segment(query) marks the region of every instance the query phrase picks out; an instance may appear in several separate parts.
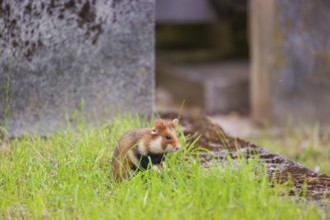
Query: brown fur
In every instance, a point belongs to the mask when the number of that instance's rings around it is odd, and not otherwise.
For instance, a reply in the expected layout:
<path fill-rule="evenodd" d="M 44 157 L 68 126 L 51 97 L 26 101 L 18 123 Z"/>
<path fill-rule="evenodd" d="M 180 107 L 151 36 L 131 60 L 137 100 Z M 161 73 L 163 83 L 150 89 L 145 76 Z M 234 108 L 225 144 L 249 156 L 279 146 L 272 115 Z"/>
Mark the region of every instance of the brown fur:
<path fill-rule="evenodd" d="M 160 148 L 164 151 L 164 154 L 171 152 L 175 150 L 180 148 L 180 143 L 176 135 L 175 128 L 179 122 L 176 119 L 167 123 L 167 124 L 161 119 L 157 119 L 155 123 L 153 128 L 136 128 L 132 129 L 127 132 L 121 137 L 115 150 L 113 156 L 112 161 L 113 169 L 113 173 L 116 180 L 122 180 L 127 179 L 131 170 L 136 166 L 130 157 L 129 152 L 131 150 L 133 155 L 142 154 L 140 155 L 147 156 L 153 149 L 150 147 L 156 147 L 149 145 L 159 137 L 162 137 L 161 144 Z M 173 146 L 174 149 L 166 149 L 169 144 Z M 171 139 L 167 141 L 166 137 L 167 135 L 171 137 Z M 139 147 L 140 142 L 144 143 Z M 137 160 L 138 162 L 139 158 L 132 158 Z"/>

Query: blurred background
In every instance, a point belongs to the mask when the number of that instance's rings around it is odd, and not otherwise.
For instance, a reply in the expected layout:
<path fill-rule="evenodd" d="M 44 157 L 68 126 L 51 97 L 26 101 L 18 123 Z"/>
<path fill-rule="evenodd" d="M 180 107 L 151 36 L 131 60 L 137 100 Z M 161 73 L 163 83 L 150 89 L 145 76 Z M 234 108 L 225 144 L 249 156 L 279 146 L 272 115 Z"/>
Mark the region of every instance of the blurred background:
<path fill-rule="evenodd" d="M 156 3 L 156 62 L 157 108 L 161 109 L 180 108 L 184 100 L 184 105 L 194 111 L 211 114 L 237 112 L 247 114 L 249 110 L 249 64 L 249 55 L 247 1 L 230 1 L 180 0 L 160 1 Z"/>
<path fill-rule="evenodd" d="M 330 17 L 323 16 L 326 8 L 330 9 L 330 4 L 323 0 L 316 3 L 291 1 L 225 0 L 157 0 L 156 5 L 156 110 L 161 111 L 178 111 L 183 106 L 184 111 L 198 114 L 203 113 L 208 115 L 220 124 L 230 135 L 242 137 L 257 143 L 261 146 L 300 162 L 319 171 L 330 174 L 330 70 L 327 66 L 330 56 L 330 40 L 318 37 L 324 33 L 328 35 L 330 29 L 326 24 Z"/>

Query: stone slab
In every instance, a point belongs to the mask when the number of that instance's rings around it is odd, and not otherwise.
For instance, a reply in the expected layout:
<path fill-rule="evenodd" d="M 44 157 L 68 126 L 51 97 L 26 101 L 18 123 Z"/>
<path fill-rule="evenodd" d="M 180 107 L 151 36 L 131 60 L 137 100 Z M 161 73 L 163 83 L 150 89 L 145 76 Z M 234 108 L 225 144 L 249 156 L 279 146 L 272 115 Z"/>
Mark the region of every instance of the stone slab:
<path fill-rule="evenodd" d="M 155 0 L 132 1 L 128 0 L 70 0 L 52 1 L 38 0 L 34 1 L 24 0 L 0 0 L 0 120 L 1 126 L 6 126 L 10 134 L 18 134 L 36 132 L 46 133 L 60 128 L 76 120 L 83 114 L 88 123 L 104 121 L 118 112 L 129 112 L 147 114 L 152 112 L 154 101 L 154 50 Z"/>
<path fill-rule="evenodd" d="M 249 84 L 248 80 L 249 66 L 247 62 L 241 61 L 228 61 L 224 62 L 195 64 L 159 64 L 157 72 L 157 85 L 167 88 L 178 101 L 180 104 L 184 101 L 186 106 L 197 106 L 202 108 L 206 112 L 210 114 L 219 113 L 227 113 L 231 111 L 247 111 L 249 104 Z"/>

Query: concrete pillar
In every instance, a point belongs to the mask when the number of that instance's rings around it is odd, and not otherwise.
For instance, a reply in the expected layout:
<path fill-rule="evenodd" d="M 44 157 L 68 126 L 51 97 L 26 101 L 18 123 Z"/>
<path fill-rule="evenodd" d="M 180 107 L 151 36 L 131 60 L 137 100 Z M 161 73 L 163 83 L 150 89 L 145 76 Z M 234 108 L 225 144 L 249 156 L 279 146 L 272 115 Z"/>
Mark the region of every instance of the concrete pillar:
<path fill-rule="evenodd" d="M 255 120 L 259 122 L 266 122 L 284 124 L 291 120 L 297 123 L 305 123 L 309 124 L 320 123 L 321 127 L 330 125 L 330 27 L 330 2 L 326 0 L 318 0 L 314 1 L 304 0 L 270 0 L 266 1 L 262 0 L 251 0 L 249 4 L 251 40 L 251 99 L 252 115 Z"/>

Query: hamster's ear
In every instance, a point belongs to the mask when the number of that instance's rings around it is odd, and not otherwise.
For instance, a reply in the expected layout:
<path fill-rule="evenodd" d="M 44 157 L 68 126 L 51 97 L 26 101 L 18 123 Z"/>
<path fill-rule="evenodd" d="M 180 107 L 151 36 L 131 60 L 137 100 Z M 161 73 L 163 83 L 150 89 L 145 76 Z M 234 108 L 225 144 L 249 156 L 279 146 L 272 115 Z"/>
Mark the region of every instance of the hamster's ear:
<path fill-rule="evenodd" d="M 152 131 L 151 130 L 151 134 L 155 135 L 157 134 L 164 129 L 165 129 L 166 125 L 164 121 L 165 120 L 160 119 L 156 119 L 158 120 L 155 120 L 154 125 L 154 127 Z"/>
<path fill-rule="evenodd" d="M 178 119 L 175 119 L 171 121 L 170 120 L 169 125 L 175 129 L 178 125 Z"/>

